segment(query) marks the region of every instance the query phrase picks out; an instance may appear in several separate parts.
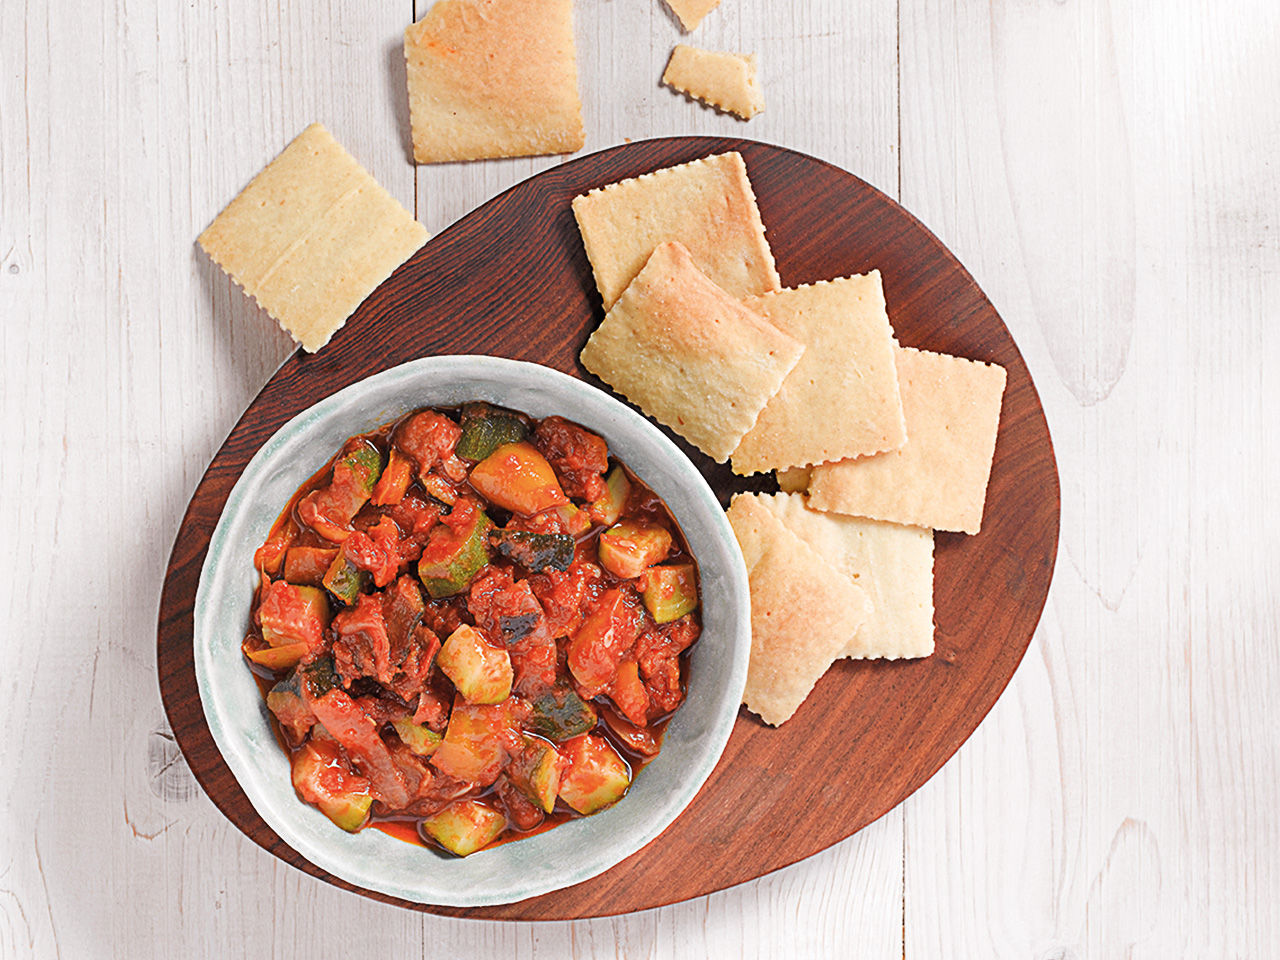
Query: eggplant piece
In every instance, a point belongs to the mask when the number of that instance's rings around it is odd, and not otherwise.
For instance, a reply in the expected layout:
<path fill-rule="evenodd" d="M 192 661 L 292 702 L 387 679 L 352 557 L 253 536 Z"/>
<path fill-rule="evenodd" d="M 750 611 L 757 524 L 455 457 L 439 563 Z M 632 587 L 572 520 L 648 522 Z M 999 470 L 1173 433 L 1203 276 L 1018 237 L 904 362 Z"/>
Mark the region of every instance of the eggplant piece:
<path fill-rule="evenodd" d="M 573 537 L 567 534 L 541 533 L 518 531 L 497 530 L 490 534 L 490 542 L 502 555 L 511 559 L 531 572 L 544 572 L 549 569 L 566 572 L 575 556 L 575 542 Z"/>
<path fill-rule="evenodd" d="M 323 579 L 323 585 L 333 597 L 346 606 L 352 606 L 371 581 L 371 574 L 367 571 L 357 568 L 346 556 L 344 550 L 339 550 Z"/>

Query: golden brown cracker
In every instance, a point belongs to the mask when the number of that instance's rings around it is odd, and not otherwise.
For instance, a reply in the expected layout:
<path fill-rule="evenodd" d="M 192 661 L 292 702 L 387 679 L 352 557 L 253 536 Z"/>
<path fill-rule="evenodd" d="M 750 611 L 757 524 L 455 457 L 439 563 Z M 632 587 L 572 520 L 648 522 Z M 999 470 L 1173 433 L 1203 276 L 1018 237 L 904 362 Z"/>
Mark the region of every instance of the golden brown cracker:
<path fill-rule="evenodd" d="M 688 248 L 698 269 L 733 296 L 742 298 L 780 289 L 780 283 L 742 157 L 735 151 L 660 170 L 600 188 L 575 198 L 572 206 L 606 311 L 610 309 L 661 241 L 678 241 Z"/>
<path fill-rule="evenodd" d="M 847 657 L 897 659 L 929 656 L 934 648 L 933 601 L 933 533 L 928 529 L 811 510 L 798 493 L 759 497 L 759 503 L 775 515 L 780 522 L 828 562 L 867 592 L 873 611 L 842 655 Z"/>
<path fill-rule="evenodd" d="M 765 109 L 764 97 L 757 78 L 756 54 L 747 54 L 707 51 L 680 44 L 674 48 L 662 78 L 663 83 L 700 101 L 748 120 Z"/>
<path fill-rule="evenodd" d="M 581 149 L 585 141 L 578 89 L 571 0 L 437 0 L 425 16 L 406 29 L 404 40 L 414 159 L 421 163 L 566 153 Z"/>
<path fill-rule="evenodd" d="M 979 532 L 997 435 L 1006 374 L 1001 366 L 908 348 L 898 348 L 897 365 L 909 439 L 901 449 L 874 456 L 821 465 L 814 470 L 810 488 L 810 506 L 817 509 L 943 530 L 975 533 Z"/>
<path fill-rule="evenodd" d="M 678 17 L 685 32 L 689 32 L 695 29 L 706 15 L 719 5 L 720 0 L 666 0 L 668 6 Z"/>
<path fill-rule="evenodd" d="M 806 352 L 731 457 L 734 472 L 742 475 L 892 450 L 903 444 L 906 434 L 895 366 L 893 333 L 888 320 L 879 271 L 847 277 L 767 294 L 748 300 L 748 305 L 762 313 L 770 322 L 806 345 Z"/>
<path fill-rule="evenodd" d="M 352 158 L 321 124 L 311 124 L 250 182 L 197 239 L 202 248 L 309 353 L 323 347 L 363 300 L 429 238 L 426 230 Z"/>
<path fill-rule="evenodd" d="M 687 248 L 677 242 L 660 242 L 647 262 L 608 313 L 580 354 L 584 366 L 645 411 L 719 462 L 725 461 L 799 359 L 804 347 L 724 291 L 697 269 Z"/>
<path fill-rule="evenodd" d="M 863 590 L 829 564 L 790 531 L 754 495 L 740 494 L 732 501 L 728 514 L 747 561 L 752 609 L 752 646 L 743 703 L 770 725 L 778 726 L 791 717 L 829 666 L 851 642 L 870 612 L 870 604 Z"/>

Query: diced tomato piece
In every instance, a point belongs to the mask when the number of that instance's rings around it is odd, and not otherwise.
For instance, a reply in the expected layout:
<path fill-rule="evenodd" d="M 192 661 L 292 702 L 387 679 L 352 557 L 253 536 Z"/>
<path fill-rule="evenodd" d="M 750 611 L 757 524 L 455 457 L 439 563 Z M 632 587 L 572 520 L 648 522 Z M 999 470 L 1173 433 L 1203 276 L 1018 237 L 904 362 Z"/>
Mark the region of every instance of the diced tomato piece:
<path fill-rule="evenodd" d="M 348 538 L 343 547 L 346 556 L 356 568 L 368 571 L 372 575 L 375 586 L 382 588 L 392 582 L 407 565 L 409 557 L 405 554 L 416 556 L 420 552 L 418 546 L 411 541 L 402 541 L 399 528 L 389 516 L 382 516 L 378 523 L 366 531 L 357 530 Z"/>
<path fill-rule="evenodd" d="M 329 486 L 310 492 L 298 504 L 298 515 L 304 523 L 332 542 L 341 543 L 352 534 L 351 521 L 368 500 L 380 470 L 380 456 L 375 448 L 366 441 L 360 440 L 349 444 L 346 452 L 335 462 Z"/>
<path fill-rule="evenodd" d="M 585 612 L 597 600 L 605 588 L 601 569 L 595 563 L 575 561 L 565 573 L 552 570 L 543 575 L 529 577 L 527 580 L 547 616 L 547 627 L 552 637 L 566 637 L 577 631 L 585 617 Z"/>
<path fill-rule="evenodd" d="M 606 591 L 570 641 L 567 658 L 569 669 L 587 696 L 595 696 L 609 684 L 622 660 L 633 648 L 643 623 L 643 610 L 639 597 L 631 587 L 626 585 Z"/>
<path fill-rule="evenodd" d="M 318 652 L 323 646 L 325 629 L 328 624 L 329 613 L 328 602 L 323 592 L 317 588 L 294 585 L 282 580 L 270 582 L 261 598 L 258 614 L 264 639 L 273 646 L 284 646 L 301 643 L 306 644 L 309 652 Z"/>
<path fill-rule="evenodd" d="M 470 479 L 472 486 L 491 502 L 514 513 L 529 516 L 569 502 L 551 466 L 538 450 L 527 441 L 502 445 L 472 469 Z"/>

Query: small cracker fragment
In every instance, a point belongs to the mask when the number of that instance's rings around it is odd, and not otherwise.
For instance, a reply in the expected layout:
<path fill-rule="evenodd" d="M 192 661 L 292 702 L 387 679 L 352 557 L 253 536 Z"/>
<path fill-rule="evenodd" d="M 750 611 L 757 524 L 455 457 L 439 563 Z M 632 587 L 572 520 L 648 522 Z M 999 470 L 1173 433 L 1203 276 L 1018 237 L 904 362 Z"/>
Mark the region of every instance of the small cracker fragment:
<path fill-rule="evenodd" d="M 700 101 L 748 120 L 765 109 L 764 97 L 757 80 L 756 54 L 745 54 L 707 51 L 680 44 L 674 48 L 662 79 L 663 83 Z"/>
<path fill-rule="evenodd" d="M 365 298 L 428 240 L 428 233 L 319 123 L 308 126 L 239 193 L 198 238 L 199 245 L 309 353 L 323 347 Z"/>
<path fill-rule="evenodd" d="M 708 13 L 719 5 L 720 0 L 666 0 L 668 6 L 678 17 L 685 32 L 693 31 Z"/>
<path fill-rule="evenodd" d="M 741 546 L 748 569 L 752 609 L 752 646 L 743 703 L 767 723 L 776 726 L 788 720 L 808 695 L 816 682 L 849 644 L 871 611 L 865 591 L 831 566 L 789 530 L 754 495 L 740 494 L 733 500 L 727 513 Z"/>
<path fill-rule="evenodd" d="M 571 0 L 437 0 L 424 17 L 406 29 L 404 40 L 414 160 L 424 163 L 568 153 L 581 149 L 585 142 L 577 79 Z"/>
<path fill-rule="evenodd" d="M 775 478 L 781 492 L 786 493 L 802 493 L 806 492 L 810 482 L 812 467 L 807 465 L 788 468 L 784 470 L 776 471 Z"/>
<path fill-rule="evenodd" d="M 723 290 L 697 269 L 687 248 L 678 242 L 659 243 L 643 268 L 619 298 L 581 352 L 583 366 L 718 462 L 725 462 L 806 349 Z"/>
<path fill-rule="evenodd" d="M 916 658 L 931 655 L 934 649 L 933 600 L 933 532 L 928 529 L 811 510 L 798 493 L 759 497 L 759 502 L 816 553 L 866 591 L 873 607 L 871 614 L 841 655 L 853 658 Z"/>
<path fill-rule="evenodd" d="M 612 307 L 625 288 L 640 271 L 658 243 L 668 239 L 684 243 L 698 268 L 731 295 L 741 299 L 782 288 L 743 160 L 735 151 L 667 168 L 600 188 L 574 198 L 572 206 L 606 311 Z"/>
<path fill-rule="evenodd" d="M 980 531 L 986 491 L 996 442 L 1006 371 L 1000 366 L 909 348 L 898 348 L 897 364 L 907 425 L 908 442 L 897 451 L 815 467 L 810 487 L 810 506 L 815 509 L 970 534 Z"/>
<path fill-rule="evenodd" d="M 805 353 L 731 457 L 733 472 L 742 475 L 871 454 L 900 447 L 907 436 L 894 359 L 895 343 L 887 315 L 879 271 L 847 277 L 767 294 L 747 301 L 747 305 L 761 312 L 771 323 L 807 345 Z"/>

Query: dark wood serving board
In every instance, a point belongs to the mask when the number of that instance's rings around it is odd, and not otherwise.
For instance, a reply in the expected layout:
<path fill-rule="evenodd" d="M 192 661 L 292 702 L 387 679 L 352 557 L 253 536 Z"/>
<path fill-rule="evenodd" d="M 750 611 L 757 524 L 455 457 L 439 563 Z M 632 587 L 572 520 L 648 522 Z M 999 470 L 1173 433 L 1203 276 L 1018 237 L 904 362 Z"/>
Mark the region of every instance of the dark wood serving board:
<path fill-rule="evenodd" d="M 979 724 L 1010 679 L 1028 646 L 1046 598 L 1057 551 L 1060 491 L 1051 439 L 1034 385 L 1007 328 L 970 275 L 924 226 L 880 192 L 848 173 L 808 156 L 762 143 L 718 138 L 678 138 L 631 143 L 562 164 L 500 195 L 433 239 L 373 294 L 318 355 L 295 354 L 273 376 L 227 437 L 192 497 L 175 542 L 161 598 L 158 632 L 158 676 L 169 722 L 196 778 L 218 807 L 253 841 L 307 873 L 373 898 L 439 914 L 500 919 L 567 919 L 623 913 L 681 901 L 749 880 L 819 852 L 888 812 L 932 776 Z M 576 361 L 580 348 L 603 314 L 570 208 L 571 197 L 598 186 L 729 149 L 743 154 L 783 282 L 790 286 L 879 268 L 894 329 L 903 344 L 1002 364 L 1009 374 L 982 532 L 976 536 L 937 534 L 935 563 L 936 653 L 926 660 L 895 662 L 837 662 L 793 719 L 776 731 L 742 710 L 720 763 L 692 804 L 659 838 L 600 878 L 512 905 L 470 909 L 413 904 L 351 886 L 304 860 L 260 820 L 223 761 L 205 725 L 192 662 L 192 609 L 205 551 L 227 496 L 251 456 L 278 427 L 304 408 L 356 380 L 414 358 L 446 353 L 482 353 L 542 363 L 595 383 Z M 678 440 L 723 499 L 749 485 Z"/>

